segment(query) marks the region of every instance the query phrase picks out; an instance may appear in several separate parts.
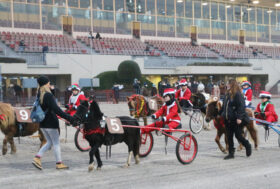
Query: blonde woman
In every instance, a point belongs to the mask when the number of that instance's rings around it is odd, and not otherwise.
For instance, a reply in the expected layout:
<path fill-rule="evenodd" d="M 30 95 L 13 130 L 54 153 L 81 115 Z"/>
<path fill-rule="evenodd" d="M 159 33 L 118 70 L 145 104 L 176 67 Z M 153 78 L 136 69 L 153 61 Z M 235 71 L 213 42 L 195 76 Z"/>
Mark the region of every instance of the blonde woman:
<path fill-rule="evenodd" d="M 45 119 L 40 123 L 40 128 L 42 131 L 44 135 L 47 140 L 47 143 L 41 147 L 41 148 L 33 160 L 32 164 L 37 168 L 41 170 L 42 170 L 41 159 L 44 153 L 48 150 L 53 146 L 55 156 L 56 160 L 56 169 L 69 169 L 67 168 L 69 167 L 62 163 L 61 154 L 60 144 L 59 139 L 59 122 L 57 116 L 58 115 L 63 118 L 67 120 L 72 124 L 74 122 L 74 118 L 71 116 L 63 112 L 58 106 L 52 93 L 51 92 L 50 86 L 50 82 L 48 78 L 44 76 L 42 76 L 37 79 L 39 86 L 38 92 L 38 96 L 40 100 L 40 104 L 42 108 L 46 113 Z"/>

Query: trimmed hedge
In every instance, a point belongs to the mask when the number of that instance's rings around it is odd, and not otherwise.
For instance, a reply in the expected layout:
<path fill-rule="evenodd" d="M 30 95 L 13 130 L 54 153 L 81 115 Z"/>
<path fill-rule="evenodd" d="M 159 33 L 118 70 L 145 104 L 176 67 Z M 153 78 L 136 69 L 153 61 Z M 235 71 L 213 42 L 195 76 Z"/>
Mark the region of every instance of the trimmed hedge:
<path fill-rule="evenodd" d="M 141 71 L 137 63 L 133 61 L 129 60 L 126 60 L 121 63 L 118 68 L 118 75 L 119 81 L 125 84 L 132 84 L 134 79 L 136 78 L 139 79 L 141 78 Z"/>
<path fill-rule="evenodd" d="M 100 87 L 97 89 L 111 89 L 116 81 L 117 84 L 119 81 L 118 76 L 118 72 L 116 71 L 106 71 L 108 72 L 103 72 L 95 77 L 100 79 Z"/>

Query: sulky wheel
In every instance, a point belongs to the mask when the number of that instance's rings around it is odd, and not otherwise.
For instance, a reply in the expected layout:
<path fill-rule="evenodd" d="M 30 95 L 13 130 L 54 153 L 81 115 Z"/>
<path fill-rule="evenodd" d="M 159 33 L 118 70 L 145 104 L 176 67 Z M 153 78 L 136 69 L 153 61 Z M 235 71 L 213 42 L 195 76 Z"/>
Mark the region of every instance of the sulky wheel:
<path fill-rule="evenodd" d="M 91 147 L 90 146 L 88 142 L 83 136 L 83 130 L 81 129 L 77 129 L 77 130 L 74 137 L 74 141 L 76 146 L 80 151 L 84 152 L 89 151 Z"/>
<path fill-rule="evenodd" d="M 142 157 L 146 157 L 152 150 L 154 141 L 153 136 L 151 133 L 151 132 L 147 133 L 142 133 L 140 134 L 141 142 L 139 152 L 139 156 Z"/>
<path fill-rule="evenodd" d="M 191 114 L 189 122 L 190 130 L 193 132 L 191 133 L 198 134 L 202 129 L 204 120 L 202 115 L 201 112 L 197 111 L 194 111 L 192 115 Z"/>
<path fill-rule="evenodd" d="M 176 155 L 179 162 L 183 164 L 188 164 L 192 162 L 196 157 L 198 149 L 198 147 L 197 143 L 196 138 L 189 133 L 182 135 L 178 141 L 177 140 L 176 149 Z"/>

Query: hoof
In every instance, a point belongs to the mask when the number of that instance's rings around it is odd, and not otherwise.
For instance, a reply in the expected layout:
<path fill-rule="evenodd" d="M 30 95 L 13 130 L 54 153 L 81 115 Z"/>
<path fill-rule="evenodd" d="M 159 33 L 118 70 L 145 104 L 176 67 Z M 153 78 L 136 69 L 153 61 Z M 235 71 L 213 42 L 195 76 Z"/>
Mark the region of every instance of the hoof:
<path fill-rule="evenodd" d="M 15 154 L 16 152 L 16 150 L 12 150 L 11 153 L 11 154 Z"/>
<path fill-rule="evenodd" d="M 224 149 L 221 151 L 225 154 L 227 154 L 227 151 Z"/>
<path fill-rule="evenodd" d="M 130 165 L 126 163 L 123 167 L 124 168 L 129 168 Z"/>
<path fill-rule="evenodd" d="M 91 163 L 88 167 L 88 172 L 90 172 L 94 170 L 94 163 Z"/>
<path fill-rule="evenodd" d="M 97 171 L 101 171 L 101 167 L 97 167 Z"/>
<path fill-rule="evenodd" d="M 6 155 L 7 151 L 7 149 L 3 149 L 2 151 L 2 155 Z"/>
<path fill-rule="evenodd" d="M 135 164 L 139 164 L 140 163 L 140 159 L 138 155 L 136 155 L 135 160 Z"/>
<path fill-rule="evenodd" d="M 237 150 L 237 151 L 241 151 L 242 149 L 242 147 L 238 147 Z"/>

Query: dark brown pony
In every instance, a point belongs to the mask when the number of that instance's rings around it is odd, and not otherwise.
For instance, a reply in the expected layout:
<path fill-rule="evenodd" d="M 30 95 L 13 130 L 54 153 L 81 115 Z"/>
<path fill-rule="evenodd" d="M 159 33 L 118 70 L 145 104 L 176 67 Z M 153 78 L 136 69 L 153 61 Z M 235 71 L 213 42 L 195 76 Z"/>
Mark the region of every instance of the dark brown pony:
<path fill-rule="evenodd" d="M 148 101 L 146 100 L 144 96 L 140 95 L 135 95 L 135 94 L 127 98 L 128 106 L 129 107 L 130 115 L 136 118 L 136 119 L 143 118 L 144 122 L 144 125 L 147 125 L 147 116 L 149 116 L 155 112 L 156 111 L 151 110 L 149 107 Z M 164 102 L 163 103 L 163 98 L 162 98 L 158 96 L 150 97 L 157 102 L 157 109 L 160 109 Z"/>
<path fill-rule="evenodd" d="M 7 142 L 9 142 L 11 146 L 11 154 L 17 153 L 16 152 L 16 147 L 14 143 L 13 137 L 19 136 L 19 130 L 17 124 L 14 108 L 9 104 L 0 102 L 0 113 L 1 117 L 0 122 L 0 128 L 5 137 L 3 141 L 2 154 L 4 155 L 6 154 L 8 149 L 7 146 Z M 21 134 L 21 136 L 28 136 L 33 134 L 37 131 L 39 130 L 41 145 L 42 146 L 46 141 L 44 136 L 40 130 L 39 129 L 39 124 L 37 123 L 24 123 L 23 126 L 24 128 Z"/>
<path fill-rule="evenodd" d="M 206 110 L 206 121 L 209 122 L 212 120 L 214 121 L 214 125 L 217 130 L 217 134 L 215 140 L 220 150 L 225 153 L 228 149 L 228 143 L 226 135 L 226 131 L 223 117 L 221 117 L 218 113 L 221 109 L 222 108 L 222 104 L 220 101 L 216 100 L 210 100 L 208 104 Z M 248 130 L 254 142 L 255 148 L 256 150 L 258 146 L 258 140 L 257 131 L 254 125 L 254 121 L 250 120 L 249 124 L 245 126 L 247 130 Z M 225 134 L 225 138 L 226 148 L 223 147 L 220 142 L 220 139 L 223 134 Z M 253 117 L 253 113 L 251 109 L 246 108 L 246 113 L 250 116 L 248 117 Z M 240 150 L 242 149 L 242 145 L 240 144 L 239 148 Z"/>

